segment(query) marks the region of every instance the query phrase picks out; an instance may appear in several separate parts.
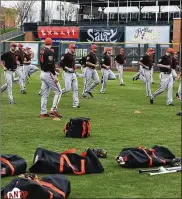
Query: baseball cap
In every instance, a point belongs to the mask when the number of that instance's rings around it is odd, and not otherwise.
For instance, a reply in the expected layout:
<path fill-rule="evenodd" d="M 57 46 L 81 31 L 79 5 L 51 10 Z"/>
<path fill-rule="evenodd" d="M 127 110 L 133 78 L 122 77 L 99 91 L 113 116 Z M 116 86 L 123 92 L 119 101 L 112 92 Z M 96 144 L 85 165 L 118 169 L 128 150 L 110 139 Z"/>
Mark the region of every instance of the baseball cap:
<path fill-rule="evenodd" d="M 10 42 L 10 47 L 17 47 L 17 44 L 13 42 L 11 44 Z"/>
<path fill-rule="evenodd" d="M 18 46 L 19 47 L 23 47 L 23 44 L 19 43 Z"/>
<path fill-rule="evenodd" d="M 175 52 L 173 48 L 169 48 L 168 47 L 167 52 L 170 53 L 174 54 L 174 52 Z"/>
<path fill-rule="evenodd" d="M 51 38 L 46 38 L 45 41 L 45 45 L 52 45 L 52 43 L 53 43 Z"/>
<path fill-rule="evenodd" d="M 69 44 L 69 49 L 76 49 L 77 48 L 75 44 Z"/>
<path fill-rule="evenodd" d="M 106 49 L 105 47 L 105 52 L 108 52 L 112 51 L 112 48 L 107 47 Z"/>
<path fill-rule="evenodd" d="M 25 51 L 26 50 L 32 49 L 30 47 L 26 47 Z"/>
<path fill-rule="evenodd" d="M 97 49 L 97 46 L 94 44 L 91 45 L 91 50 L 96 49 Z"/>

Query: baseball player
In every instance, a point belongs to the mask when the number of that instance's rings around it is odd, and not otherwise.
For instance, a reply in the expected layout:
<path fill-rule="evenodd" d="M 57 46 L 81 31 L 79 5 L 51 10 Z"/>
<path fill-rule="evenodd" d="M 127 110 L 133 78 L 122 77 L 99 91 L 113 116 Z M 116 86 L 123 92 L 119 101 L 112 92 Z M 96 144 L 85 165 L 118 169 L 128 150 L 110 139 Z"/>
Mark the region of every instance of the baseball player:
<path fill-rule="evenodd" d="M 182 89 L 181 91 L 182 87 L 181 86 L 182 82 L 180 81 L 179 87 L 178 90 L 178 95 L 181 102 L 182 100 Z M 178 80 L 180 80 L 182 75 L 181 71 L 177 77 Z M 181 116 L 182 116 L 182 111 L 181 111 L 176 114 L 176 115 Z"/>
<path fill-rule="evenodd" d="M 143 81 L 145 85 L 146 81 L 144 73 L 144 70 L 142 66 L 140 64 L 139 68 L 139 72 L 136 73 L 133 77 L 133 81 L 136 80 L 137 81 L 139 79 Z M 153 75 L 153 68 L 155 65 L 155 50 L 152 48 L 148 48 L 147 52 L 148 51 L 153 51 L 153 65 L 151 69 L 151 83 L 154 84 Z"/>
<path fill-rule="evenodd" d="M 163 92 L 164 92 L 167 87 L 168 89 L 168 94 L 167 105 L 170 106 L 174 106 L 173 101 L 172 93 L 173 89 L 173 79 L 171 71 L 172 71 L 171 69 L 172 61 L 172 57 L 174 53 L 174 49 L 172 48 L 168 48 L 165 55 L 160 58 L 158 62 L 157 66 L 160 67 L 160 88 L 156 91 L 153 94 L 150 99 L 150 103 L 153 104 L 153 102 L 156 96 L 157 96 Z"/>
<path fill-rule="evenodd" d="M 112 48 L 106 48 L 102 58 L 101 63 L 102 79 L 102 84 L 100 92 L 101 94 L 105 94 L 106 87 L 108 79 L 109 80 L 115 80 L 116 78 L 115 74 L 111 71 L 111 59 L 110 55 L 111 55 Z"/>
<path fill-rule="evenodd" d="M 75 44 L 69 44 L 69 49 L 67 53 L 63 56 L 61 58 L 61 62 L 60 64 L 63 69 L 63 78 L 65 87 L 62 91 L 63 94 L 69 92 L 72 88 L 73 94 L 73 103 L 72 107 L 75 108 L 80 108 L 79 104 L 78 91 L 78 83 L 75 68 L 75 54 L 76 48 Z"/>
<path fill-rule="evenodd" d="M 23 83 L 26 83 L 26 80 L 31 77 L 29 76 L 38 70 L 38 68 L 36 66 L 31 64 L 31 60 L 32 60 L 34 56 L 33 52 L 30 51 L 30 49 L 32 48 L 28 47 L 25 49 L 24 58 L 24 71 L 25 79 L 24 77 L 25 82 Z"/>
<path fill-rule="evenodd" d="M 97 50 L 97 46 L 94 44 L 92 44 L 91 47 L 91 52 L 87 55 L 86 60 L 86 66 L 85 77 L 85 81 L 84 90 L 82 96 L 83 98 L 87 98 L 86 94 L 88 93 L 92 98 L 93 96 L 93 95 L 91 91 L 99 84 L 99 76 L 97 72 L 96 68 L 99 66 L 98 61 L 96 54 Z M 95 80 L 94 81 L 91 85 L 91 79 Z"/>
<path fill-rule="evenodd" d="M 145 81 L 146 89 L 146 95 L 147 97 L 151 96 L 151 71 L 153 64 L 153 54 L 156 52 L 152 49 L 148 49 L 145 55 L 140 59 L 139 63 L 141 67 L 143 67 L 142 71 L 143 69 L 143 72 Z"/>
<path fill-rule="evenodd" d="M 42 69 L 40 77 L 42 82 L 41 91 L 41 110 L 40 117 L 42 118 L 44 117 L 55 116 L 61 119 L 62 115 L 58 113 L 58 106 L 61 96 L 62 92 L 60 84 L 58 80 L 55 65 L 55 58 L 54 51 L 53 53 L 50 49 L 52 45 L 52 39 L 50 38 L 46 38 L 45 41 L 44 49 L 41 50 L 41 54 L 40 59 Z M 52 107 L 49 114 L 47 112 L 47 101 L 50 91 L 51 88 L 54 92 L 55 93 L 53 101 Z"/>
<path fill-rule="evenodd" d="M 124 82 L 123 81 L 123 64 L 127 63 L 126 62 L 126 58 L 124 54 L 124 50 L 122 47 L 120 50 L 120 54 L 116 56 L 114 60 L 115 62 L 115 64 L 119 74 L 120 84 L 120 86 L 125 86 Z"/>
<path fill-rule="evenodd" d="M 24 59 L 24 51 L 22 50 L 23 46 L 20 42 L 18 45 L 18 50 L 16 50 L 15 54 L 18 58 L 18 65 L 16 71 L 17 75 L 18 73 L 20 87 L 20 91 L 22 94 L 26 94 L 25 87 L 25 79 L 24 72 L 23 68 L 24 69 L 23 65 Z"/>
<path fill-rule="evenodd" d="M 1 56 L 1 64 L 4 70 L 4 74 L 6 83 L 6 88 L 7 86 L 8 92 L 9 104 L 15 104 L 13 97 L 12 90 L 13 77 L 13 73 L 17 70 L 17 62 L 18 64 L 17 58 L 15 54 L 15 52 L 17 45 L 15 43 L 11 43 L 10 46 L 10 51 L 8 52 L 3 53 Z"/>

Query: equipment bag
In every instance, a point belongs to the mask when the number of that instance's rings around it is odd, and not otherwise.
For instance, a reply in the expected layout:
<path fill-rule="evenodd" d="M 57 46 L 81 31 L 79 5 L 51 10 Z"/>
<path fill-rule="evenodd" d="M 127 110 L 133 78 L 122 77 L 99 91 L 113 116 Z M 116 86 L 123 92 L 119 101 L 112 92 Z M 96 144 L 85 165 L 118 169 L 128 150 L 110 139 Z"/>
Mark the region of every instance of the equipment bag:
<path fill-rule="evenodd" d="M 18 175 L 22 173 L 25 173 L 26 171 L 27 166 L 26 162 L 23 158 L 18 156 L 14 154 L 7 154 L 5 155 L 1 155 L 1 177 L 10 176 Z"/>
<path fill-rule="evenodd" d="M 66 137 L 77 138 L 85 138 L 89 136 L 90 136 L 90 128 L 91 130 L 90 118 L 79 117 L 77 118 L 71 118 L 70 120 L 65 126 L 63 130 L 64 134 L 65 132 Z"/>
<path fill-rule="evenodd" d="M 88 149 L 80 155 L 76 154 L 76 149 L 71 149 L 62 153 L 58 153 L 46 150 L 41 148 L 37 148 L 37 149 L 34 156 L 33 164 L 29 170 L 30 172 L 37 173 L 50 174 L 71 173 L 78 175 L 94 173 L 100 173 L 104 171 L 104 169 L 101 164 L 98 158 L 95 154 L 91 149 Z"/>
<path fill-rule="evenodd" d="M 120 167 L 131 168 L 146 168 L 160 166 L 166 165 L 170 165 L 173 163 L 173 159 L 175 159 L 175 156 L 169 149 L 162 146 L 157 146 L 157 145 L 150 149 L 147 149 L 141 146 L 136 148 L 124 148 L 119 154 L 116 159 L 116 161 L 122 166 Z"/>
<path fill-rule="evenodd" d="M 1 196 L 5 199 L 10 199 L 14 198 L 19 199 L 59 199 L 66 198 L 69 196 L 70 192 L 70 183 L 66 177 L 62 175 L 58 174 L 53 174 L 55 175 L 50 175 L 46 177 L 43 177 L 39 182 L 38 178 L 36 179 L 31 179 L 20 177 L 13 179 L 6 187 L 1 190 Z"/>

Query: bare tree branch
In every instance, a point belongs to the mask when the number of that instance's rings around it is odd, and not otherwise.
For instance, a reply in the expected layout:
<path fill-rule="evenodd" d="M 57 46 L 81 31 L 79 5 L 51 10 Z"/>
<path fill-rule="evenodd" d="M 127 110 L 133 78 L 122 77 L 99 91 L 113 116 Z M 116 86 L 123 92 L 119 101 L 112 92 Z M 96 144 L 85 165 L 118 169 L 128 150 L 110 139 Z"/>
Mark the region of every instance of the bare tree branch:
<path fill-rule="evenodd" d="M 76 10 L 77 10 L 77 6 L 73 4 L 69 3 L 68 5 L 68 3 L 64 5 L 64 2 L 61 2 L 60 7 L 60 11 L 61 19 L 67 21 L 71 21 L 74 15 Z"/>
<path fill-rule="evenodd" d="M 32 10 L 34 3 L 37 1 L 27 0 L 23 0 L 25 1 L 20 1 L 14 2 L 14 4 L 13 8 L 17 10 L 18 17 L 18 21 L 20 25 L 21 29 L 22 27 L 24 22 L 28 19 L 29 19 L 29 14 L 30 16 L 33 11 L 33 8 Z"/>

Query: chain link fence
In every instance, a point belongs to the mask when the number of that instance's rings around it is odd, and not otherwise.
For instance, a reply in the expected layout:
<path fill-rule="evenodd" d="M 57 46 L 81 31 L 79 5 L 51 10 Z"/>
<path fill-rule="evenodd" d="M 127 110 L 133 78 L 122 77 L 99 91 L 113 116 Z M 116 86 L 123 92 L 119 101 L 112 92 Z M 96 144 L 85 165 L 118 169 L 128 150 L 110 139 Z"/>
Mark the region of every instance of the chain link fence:
<path fill-rule="evenodd" d="M 126 68 L 134 68 L 134 69 L 138 68 L 138 62 L 141 56 L 143 56 L 148 48 L 151 47 L 155 49 L 156 53 L 155 58 L 155 62 L 157 63 L 160 57 L 165 54 L 167 48 L 169 47 L 173 47 L 174 43 L 162 44 L 146 44 L 118 43 L 105 43 L 101 42 L 99 43 L 95 43 L 98 47 L 97 53 L 98 61 L 100 61 L 104 51 L 104 48 L 108 47 L 112 48 L 112 56 L 111 54 L 112 60 L 112 68 L 114 68 L 114 59 L 115 55 L 119 54 L 120 49 L 121 47 L 125 49 L 126 63 L 124 66 Z M 79 67 L 79 61 L 82 57 L 87 55 L 90 51 L 90 47 L 91 43 L 83 42 L 76 42 L 77 49 L 76 50 L 76 63 Z M 60 61 L 61 56 L 67 52 L 68 50 L 69 42 L 63 42 L 58 44 L 53 47 L 55 51 L 56 61 L 58 64 Z M 20 42 L 15 41 L 15 43 L 19 43 L 26 44 L 33 43 L 38 45 L 37 50 L 38 48 L 38 52 L 34 52 L 35 54 L 39 54 L 40 47 L 45 43 L 41 42 L 19 41 Z M 9 49 L 10 41 L 6 41 L 1 43 L 1 53 L 9 51 Z M 157 71 L 160 69 L 156 66 L 153 70 Z M 180 60 L 181 55 L 181 52 L 179 52 L 179 62 L 181 59 Z M 39 65 L 39 56 L 37 56 L 38 61 L 37 62 Z"/>

